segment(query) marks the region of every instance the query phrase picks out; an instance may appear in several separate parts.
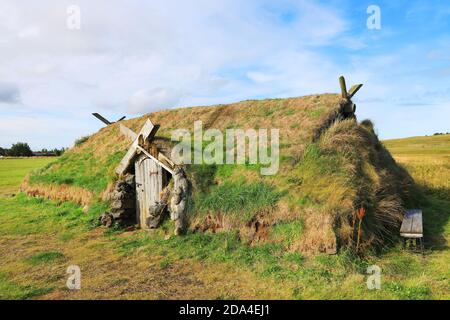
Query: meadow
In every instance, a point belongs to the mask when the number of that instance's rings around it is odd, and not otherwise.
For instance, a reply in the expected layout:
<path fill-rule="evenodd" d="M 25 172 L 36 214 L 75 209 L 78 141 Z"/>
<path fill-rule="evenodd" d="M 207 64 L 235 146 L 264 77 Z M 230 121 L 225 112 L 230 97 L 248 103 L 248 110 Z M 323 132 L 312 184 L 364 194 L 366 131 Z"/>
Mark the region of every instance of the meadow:
<path fill-rule="evenodd" d="M 235 232 L 209 234 L 191 233 L 184 237 L 163 237 L 172 227 L 170 220 L 155 232 L 118 229 L 106 229 L 99 227 L 96 218 L 105 208 L 98 204 L 87 209 L 73 203 L 32 198 L 20 193 L 12 197 L 26 173 L 51 161 L 47 159 L 24 159 L 0 160 L 0 291 L 0 299 L 199 299 L 450 299 L 450 252 L 447 244 L 450 239 L 450 204 L 448 182 L 450 141 L 444 136 L 396 140 L 385 142 L 397 161 L 405 165 L 419 184 L 425 189 L 430 202 L 423 208 L 426 239 L 426 250 L 424 255 L 402 250 L 400 242 L 380 253 L 359 257 L 345 251 L 335 255 L 320 254 L 308 256 L 295 252 L 286 252 L 277 241 L 251 246 L 242 243 Z M 280 237 L 287 241 L 294 239 L 302 230 L 302 224 L 279 223 L 268 237 Z M 82 273 L 82 290 L 70 290 L 66 288 L 67 267 L 73 264 L 79 265 Z M 371 265 L 378 265 L 382 269 L 381 290 L 368 290 L 366 268 Z M 210 199 L 204 200 L 214 203 L 213 193 Z"/>
<path fill-rule="evenodd" d="M 440 135 L 429 137 L 414 137 L 403 139 L 398 139 L 388 140 L 384 142 L 385 144 L 394 155 L 396 160 L 407 168 L 418 184 L 422 185 L 426 192 L 440 198 L 450 200 L 450 134 L 445 135 Z"/>
<path fill-rule="evenodd" d="M 34 158 L 0 158 L 0 193 L 1 195 L 16 193 L 18 188 L 24 177 L 27 174 L 32 170 L 42 167 L 54 160 L 56 158 L 44 157 Z"/>

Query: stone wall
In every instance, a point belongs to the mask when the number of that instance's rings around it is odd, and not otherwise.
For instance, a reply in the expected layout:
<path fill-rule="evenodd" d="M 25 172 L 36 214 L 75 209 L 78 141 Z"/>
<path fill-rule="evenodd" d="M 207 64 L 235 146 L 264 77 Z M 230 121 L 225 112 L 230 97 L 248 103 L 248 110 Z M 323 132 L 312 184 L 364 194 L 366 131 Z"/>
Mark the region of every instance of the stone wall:
<path fill-rule="evenodd" d="M 99 218 L 102 225 L 109 227 L 116 223 L 123 225 L 132 224 L 136 223 L 136 201 L 135 176 L 130 174 L 116 182 L 114 189 L 110 195 L 111 203 L 110 211 L 105 213 Z"/>

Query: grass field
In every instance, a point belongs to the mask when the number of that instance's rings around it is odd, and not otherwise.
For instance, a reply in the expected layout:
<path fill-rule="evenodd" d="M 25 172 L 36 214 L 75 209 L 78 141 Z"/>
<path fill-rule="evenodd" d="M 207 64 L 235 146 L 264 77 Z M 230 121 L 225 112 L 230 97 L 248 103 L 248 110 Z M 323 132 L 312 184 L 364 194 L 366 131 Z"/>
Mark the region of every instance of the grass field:
<path fill-rule="evenodd" d="M 400 163 L 404 165 L 413 176 L 417 183 L 421 184 L 428 193 L 444 199 L 450 200 L 450 134 L 427 137 L 414 137 L 403 139 L 388 140 L 384 142 L 394 155 L 396 160 Z"/>
<path fill-rule="evenodd" d="M 38 158 L 4 158 L 0 159 L 0 195 L 4 195 L 16 193 L 19 186 L 25 175 L 34 169 L 40 168 L 51 162 L 55 160 L 55 158 L 47 157 L 42 157 Z"/>
<path fill-rule="evenodd" d="M 450 202 L 448 198 L 448 162 L 450 143 L 431 137 L 390 141 L 385 142 L 396 158 L 410 170 L 415 179 L 427 189 L 430 202 L 424 209 L 424 220 L 426 236 L 426 252 L 424 256 L 402 250 L 400 243 L 378 255 L 370 255 L 362 259 L 345 252 L 333 255 L 304 256 L 296 252 L 285 252 L 277 242 L 248 246 L 238 241 L 236 233 L 190 234 L 184 237 L 164 237 L 172 228 L 169 221 L 154 233 L 140 231 L 108 230 L 96 226 L 95 216 L 105 208 L 93 206 L 86 212 L 78 205 L 27 197 L 22 194 L 12 197 L 0 197 L 0 298 L 5 299 L 125 299 L 129 298 L 146 299 L 231 299 L 407 299 L 450 299 L 450 252 L 448 246 L 450 239 Z M 5 195 L 16 191 L 23 176 L 31 169 L 44 165 L 48 159 L 26 159 L 22 160 L 0 160 L 1 187 L 0 194 Z M 68 290 L 65 285 L 67 267 L 72 264 L 79 265 L 82 273 L 82 289 L 78 291 Z M 368 266 L 376 264 L 382 268 L 382 290 L 369 290 L 366 285 Z M 296 236 L 302 225 L 278 224 L 269 236 L 276 238 L 281 234 Z M 436 142 L 440 149 L 438 153 L 428 146 Z"/>

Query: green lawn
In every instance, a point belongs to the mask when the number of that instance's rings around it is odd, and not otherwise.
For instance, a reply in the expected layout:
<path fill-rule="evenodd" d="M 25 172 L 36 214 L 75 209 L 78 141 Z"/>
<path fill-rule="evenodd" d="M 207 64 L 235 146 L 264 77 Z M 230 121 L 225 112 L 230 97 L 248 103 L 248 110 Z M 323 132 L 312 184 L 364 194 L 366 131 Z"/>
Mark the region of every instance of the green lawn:
<path fill-rule="evenodd" d="M 0 159 L 0 196 L 9 194 L 16 193 L 21 182 L 26 174 L 28 174 L 31 170 L 43 167 L 44 166 L 52 161 L 56 160 L 56 158 L 48 157 L 41 157 L 37 158 L 4 158 Z"/>

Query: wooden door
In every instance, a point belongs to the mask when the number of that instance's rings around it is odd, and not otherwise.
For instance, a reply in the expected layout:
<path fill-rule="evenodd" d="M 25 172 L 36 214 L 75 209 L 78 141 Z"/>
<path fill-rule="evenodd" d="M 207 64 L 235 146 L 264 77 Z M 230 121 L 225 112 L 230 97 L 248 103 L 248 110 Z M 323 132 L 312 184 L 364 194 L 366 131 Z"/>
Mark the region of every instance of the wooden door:
<path fill-rule="evenodd" d="M 160 200 L 160 194 L 163 188 L 163 168 L 153 160 L 145 155 L 141 155 L 135 163 L 136 194 L 137 203 L 136 206 L 137 222 L 141 228 L 147 229 L 146 221 L 149 216 L 149 210 L 156 202 Z"/>

